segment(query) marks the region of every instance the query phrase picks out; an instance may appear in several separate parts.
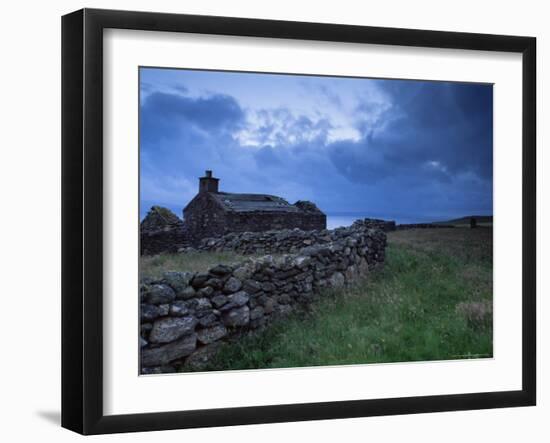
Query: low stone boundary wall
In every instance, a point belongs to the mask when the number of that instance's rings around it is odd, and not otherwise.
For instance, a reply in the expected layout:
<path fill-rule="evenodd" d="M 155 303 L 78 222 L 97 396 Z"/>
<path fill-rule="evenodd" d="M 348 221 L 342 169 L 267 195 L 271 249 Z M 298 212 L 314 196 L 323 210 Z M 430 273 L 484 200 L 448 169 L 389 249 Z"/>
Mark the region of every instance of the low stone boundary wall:
<path fill-rule="evenodd" d="M 369 228 L 374 229 L 380 229 L 385 232 L 390 232 L 396 230 L 396 222 L 392 220 L 373 219 L 369 218 L 361 219 L 355 221 L 352 226 L 357 227 Z"/>
<path fill-rule="evenodd" d="M 261 232 L 230 233 L 222 237 L 203 239 L 196 249 L 202 251 L 213 251 L 217 252 L 228 251 L 234 251 L 243 254 L 267 254 L 296 253 L 302 248 L 316 244 L 327 244 L 335 241 L 349 234 L 344 229 L 338 230 L 305 231 L 297 229 L 274 230 Z"/>
<path fill-rule="evenodd" d="M 225 340 L 262 327 L 272 320 L 312 301 L 323 288 L 345 286 L 383 262 L 385 258 L 386 234 L 382 231 L 357 226 L 332 231 L 306 232 L 288 231 L 264 233 L 267 244 L 263 247 L 275 251 L 283 250 L 283 244 L 295 252 L 274 257 L 269 255 L 235 264 L 220 264 L 203 273 L 166 272 L 160 280 L 144 279 L 140 282 L 141 374 L 173 372 L 181 368 L 197 368 L 204 364 Z M 249 251 L 256 242 L 235 242 L 238 251 Z M 231 240 L 217 244 L 216 248 L 228 248 Z"/>
<path fill-rule="evenodd" d="M 344 227 L 331 230 L 307 231 L 296 229 L 275 230 L 260 232 L 229 233 L 221 237 L 203 239 L 195 249 L 202 251 L 213 251 L 217 252 L 232 251 L 247 255 L 254 254 L 267 254 L 296 253 L 302 248 L 307 246 L 332 243 L 348 237 L 353 233 L 373 229 L 379 229 L 385 232 L 395 230 L 395 222 L 371 219 L 356 220 L 351 227 Z"/>
<path fill-rule="evenodd" d="M 397 225 L 397 230 L 418 229 L 428 229 L 449 228 L 454 228 L 454 226 L 452 225 L 439 224 L 425 223 L 417 223 L 413 224 L 401 224 Z"/>

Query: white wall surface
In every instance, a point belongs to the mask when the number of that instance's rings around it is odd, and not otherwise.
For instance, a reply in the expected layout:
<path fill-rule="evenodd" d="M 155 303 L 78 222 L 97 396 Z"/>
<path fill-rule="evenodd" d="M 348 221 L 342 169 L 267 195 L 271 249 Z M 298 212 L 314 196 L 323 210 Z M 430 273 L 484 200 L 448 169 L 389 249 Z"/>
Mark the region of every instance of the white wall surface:
<path fill-rule="evenodd" d="M 346 440 L 448 442 L 511 441 L 550 442 L 550 360 L 548 342 L 550 338 L 549 303 L 544 297 L 550 290 L 549 234 L 539 228 L 550 221 L 549 180 L 543 177 L 543 171 L 550 174 L 550 164 L 542 149 L 550 118 L 548 90 L 542 80 L 549 76 L 550 32 L 547 7 L 543 1 L 472 1 L 448 2 L 423 0 L 363 1 L 341 0 L 337 2 L 282 0 L 273 1 L 209 0 L 178 2 L 164 0 L 60 1 L 5 2 L 2 6 L 0 88 L 0 203 L 1 308 L 2 317 L 0 375 L 0 438 L 7 442 L 30 441 L 73 441 L 85 438 L 59 427 L 60 403 L 60 16 L 82 7 L 140 10 L 381 26 L 537 36 L 538 40 L 539 258 L 539 365 L 538 407 L 355 419 L 134 434 L 94 437 L 94 441 L 168 442 L 186 440 L 237 442 L 324 441 Z"/>

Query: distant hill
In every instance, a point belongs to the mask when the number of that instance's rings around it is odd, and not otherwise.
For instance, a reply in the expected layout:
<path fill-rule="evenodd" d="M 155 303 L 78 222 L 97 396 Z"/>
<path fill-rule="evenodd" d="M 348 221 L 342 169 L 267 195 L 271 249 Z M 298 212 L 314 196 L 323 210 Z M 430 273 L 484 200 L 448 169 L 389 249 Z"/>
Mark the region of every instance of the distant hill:
<path fill-rule="evenodd" d="M 472 217 L 475 218 L 478 225 L 483 224 L 493 224 L 493 216 L 479 215 L 472 215 L 446 221 L 436 222 L 432 224 L 437 224 L 454 225 L 469 224 Z"/>

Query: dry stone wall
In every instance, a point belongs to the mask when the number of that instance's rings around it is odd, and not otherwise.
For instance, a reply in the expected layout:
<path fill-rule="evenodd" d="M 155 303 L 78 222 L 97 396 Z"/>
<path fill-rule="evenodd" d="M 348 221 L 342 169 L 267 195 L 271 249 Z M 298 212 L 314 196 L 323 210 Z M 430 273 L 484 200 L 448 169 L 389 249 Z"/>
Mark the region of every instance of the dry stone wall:
<path fill-rule="evenodd" d="M 373 219 L 369 218 L 364 219 L 356 220 L 353 224 L 353 226 L 358 228 L 362 227 L 363 228 L 380 229 L 386 232 L 396 231 L 396 222 L 392 220 Z"/>
<path fill-rule="evenodd" d="M 419 229 L 429 229 L 448 228 L 452 228 L 455 226 L 446 224 L 422 223 L 400 224 L 396 224 L 396 222 L 391 220 L 374 219 L 368 218 L 357 220 L 353 223 L 353 227 L 359 227 L 376 229 L 380 229 L 385 232 L 389 232 L 398 230 Z"/>
<path fill-rule="evenodd" d="M 196 249 L 203 251 L 214 251 L 218 252 L 227 251 L 234 251 L 243 254 L 267 254 L 296 253 L 301 249 L 307 246 L 327 244 L 350 235 L 347 229 L 312 231 L 306 231 L 297 229 L 274 230 L 259 232 L 230 233 L 222 237 L 204 239 Z"/>
<path fill-rule="evenodd" d="M 260 258 L 251 258 L 240 263 L 217 265 L 202 273 L 168 271 L 159 279 L 143 278 L 140 283 L 140 319 L 141 323 L 140 354 L 142 374 L 173 372 L 181 368 L 186 369 L 200 368 L 217 350 L 223 342 L 262 327 L 274 319 L 308 304 L 322 293 L 322 289 L 343 287 L 385 261 L 386 234 L 382 230 L 355 226 L 348 228 L 306 232 L 297 230 L 275 231 L 265 233 L 229 235 L 215 241 L 204 241 L 203 250 L 233 250 L 244 253 L 264 252 L 277 255 L 266 255 Z"/>
<path fill-rule="evenodd" d="M 140 233 L 140 255 L 153 255 L 163 253 L 173 253 L 190 245 L 185 227 L 181 225 L 179 226 L 170 226 L 154 231 L 146 231 L 142 230 Z"/>
<path fill-rule="evenodd" d="M 416 223 L 412 224 L 401 224 L 397 225 L 397 230 L 419 229 L 428 229 L 449 228 L 454 228 L 454 226 L 452 225 L 443 224 L 423 223 Z"/>

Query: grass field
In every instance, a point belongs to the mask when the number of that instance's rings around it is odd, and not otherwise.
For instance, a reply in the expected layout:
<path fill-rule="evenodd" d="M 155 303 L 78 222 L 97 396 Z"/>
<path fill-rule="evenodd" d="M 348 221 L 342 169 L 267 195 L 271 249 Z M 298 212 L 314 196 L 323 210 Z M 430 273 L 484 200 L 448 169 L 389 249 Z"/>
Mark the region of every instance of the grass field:
<path fill-rule="evenodd" d="M 179 271 L 183 270 L 191 272 L 203 272 L 220 263 L 230 263 L 242 261 L 253 256 L 245 256 L 230 252 L 190 252 L 183 254 L 161 254 L 153 256 L 144 256 L 140 257 L 140 277 L 148 277 L 157 278 L 161 277 L 164 272 L 174 270 Z"/>
<path fill-rule="evenodd" d="M 368 278 L 345 290 L 327 292 L 307 312 L 297 313 L 270 326 L 261 332 L 226 345 L 204 370 L 219 370 L 353 364 L 385 362 L 420 361 L 492 357 L 492 229 L 455 229 L 397 231 L 388 234 L 387 260 L 383 270 L 373 273 Z"/>

